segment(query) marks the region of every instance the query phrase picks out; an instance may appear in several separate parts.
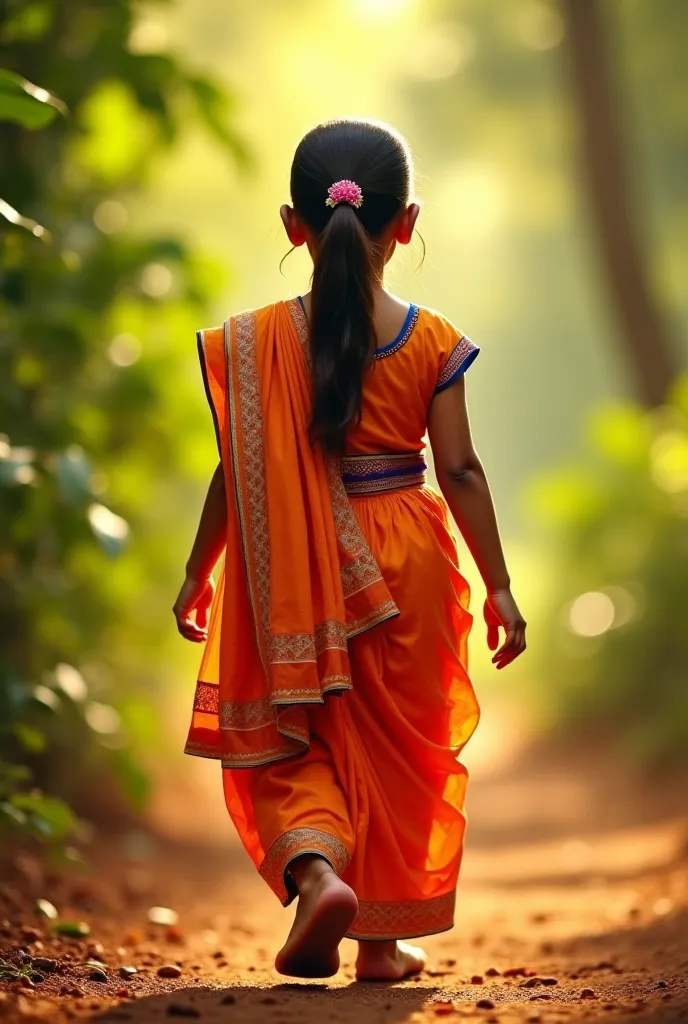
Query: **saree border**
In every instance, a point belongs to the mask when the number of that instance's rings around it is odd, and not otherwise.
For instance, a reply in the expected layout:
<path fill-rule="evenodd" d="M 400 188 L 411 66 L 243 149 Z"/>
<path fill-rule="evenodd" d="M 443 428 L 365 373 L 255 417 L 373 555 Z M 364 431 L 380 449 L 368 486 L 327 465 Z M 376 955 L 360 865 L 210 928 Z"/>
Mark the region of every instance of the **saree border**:
<path fill-rule="evenodd" d="M 205 330 L 200 330 L 196 332 L 197 346 L 203 384 L 206 397 L 211 413 L 219 456 L 222 458 L 222 453 L 221 434 L 217 412 L 210 388 L 205 349 Z"/>
<path fill-rule="evenodd" d="M 351 855 L 344 845 L 333 835 L 321 829 L 305 827 L 283 832 L 270 846 L 259 869 L 260 874 L 285 907 L 297 896 L 295 887 L 288 877 L 288 864 L 297 857 L 307 853 L 320 855 L 326 859 L 337 875 L 341 876 L 349 863 Z"/>
<path fill-rule="evenodd" d="M 425 900 L 389 901 L 375 901 L 359 900 L 359 912 L 352 928 L 346 935 L 347 938 L 363 941 L 385 941 L 409 939 L 439 933 L 450 930 L 454 924 L 456 889 L 448 893 Z"/>

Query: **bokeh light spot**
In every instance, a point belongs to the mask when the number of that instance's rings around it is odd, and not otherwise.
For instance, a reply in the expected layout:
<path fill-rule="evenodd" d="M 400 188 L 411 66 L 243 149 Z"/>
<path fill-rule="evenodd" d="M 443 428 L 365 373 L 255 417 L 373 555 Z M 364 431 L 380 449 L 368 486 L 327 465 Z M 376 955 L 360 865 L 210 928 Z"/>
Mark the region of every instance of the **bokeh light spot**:
<path fill-rule="evenodd" d="M 569 609 L 568 621 L 570 629 L 576 634 L 586 637 L 593 637 L 601 635 L 610 629 L 614 621 L 615 610 L 613 602 L 609 595 L 601 591 L 590 591 L 579 596 L 572 603 Z"/>
<path fill-rule="evenodd" d="M 84 700 L 88 694 L 88 689 L 85 680 L 79 671 L 74 667 L 66 663 L 59 663 L 55 669 L 55 678 L 57 683 L 61 690 L 65 693 L 74 701 L 79 702 Z"/>
<path fill-rule="evenodd" d="M 123 333 L 115 336 L 110 343 L 108 350 L 108 355 L 111 362 L 115 365 L 121 367 L 126 367 L 134 364 L 140 357 L 142 348 L 140 340 L 134 335 L 130 333 Z"/>
<path fill-rule="evenodd" d="M 555 48 L 562 41 L 564 34 L 564 23 L 562 18 L 556 10 L 548 4 L 535 0 L 526 5 L 519 13 L 516 23 L 516 30 L 519 41 L 525 46 L 534 50 L 544 51 Z"/>
<path fill-rule="evenodd" d="M 475 37 L 468 28 L 460 24 L 440 24 L 432 27 L 420 35 L 413 49 L 408 56 L 407 70 L 418 78 L 430 81 L 438 81 L 452 76 L 469 61 L 475 50 Z"/>
<path fill-rule="evenodd" d="M 144 267 L 140 275 L 140 286 L 143 292 L 154 298 L 160 298 L 169 293 L 172 287 L 173 281 L 173 276 L 171 270 L 163 264 L 157 263 L 151 263 Z"/>
<path fill-rule="evenodd" d="M 84 713 L 87 722 L 93 731 L 103 735 L 113 735 L 119 731 L 121 724 L 121 719 L 119 714 L 112 706 L 96 702 L 92 702 L 86 708 Z"/>
<path fill-rule="evenodd" d="M 105 200 L 98 205 L 93 214 L 93 219 L 96 226 L 100 231 L 106 234 L 114 234 L 124 229 L 128 222 L 128 214 L 124 205 L 118 201 L 112 200 Z"/>

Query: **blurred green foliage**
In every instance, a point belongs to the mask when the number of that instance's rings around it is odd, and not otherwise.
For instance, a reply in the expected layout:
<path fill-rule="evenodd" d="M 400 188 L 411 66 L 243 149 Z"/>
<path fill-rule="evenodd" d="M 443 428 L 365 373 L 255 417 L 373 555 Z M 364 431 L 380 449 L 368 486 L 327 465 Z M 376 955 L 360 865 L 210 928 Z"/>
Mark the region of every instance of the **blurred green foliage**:
<path fill-rule="evenodd" d="M 590 419 L 586 457 L 580 464 L 541 477 L 531 489 L 532 508 L 543 529 L 538 542 L 550 551 L 557 571 L 550 574 L 554 583 L 544 605 L 549 610 L 537 627 L 544 637 L 538 674 L 556 693 L 554 716 L 562 729 L 583 739 L 587 734 L 623 751 L 647 766 L 684 760 L 688 749 L 688 692 L 686 688 L 688 637 L 684 616 L 688 601 L 688 377 L 677 383 L 670 405 L 651 412 L 627 404 L 600 407 Z"/>
<path fill-rule="evenodd" d="M 159 729 L 149 697 L 169 667 L 169 614 L 178 560 L 169 556 L 189 530 L 185 510 L 201 467 L 193 445 L 201 410 L 197 401 L 194 332 L 222 278 L 218 268 L 199 259 L 179 237 L 146 237 L 129 223 L 127 203 L 147 186 L 183 127 L 203 124 L 235 163 L 246 156 L 232 126 L 231 96 L 169 54 L 140 52 L 131 46 L 136 5 L 130 0 L 99 4 L 88 0 L 6 0 L 0 4 L 0 37 L 6 69 L 0 72 L 0 212 L 7 222 L 0 238 L 0 437 L 0 826 L 62 845 L 75 828 L 75 818 L 60 797 L 79 801 L 95 784 L 106 801 L 112 777 L 135 805 L 144 800 L 148 783 L 138 755 L 159 743 Z M 163 538 L 153 527 L 164 508 L 169 525 Z"/>

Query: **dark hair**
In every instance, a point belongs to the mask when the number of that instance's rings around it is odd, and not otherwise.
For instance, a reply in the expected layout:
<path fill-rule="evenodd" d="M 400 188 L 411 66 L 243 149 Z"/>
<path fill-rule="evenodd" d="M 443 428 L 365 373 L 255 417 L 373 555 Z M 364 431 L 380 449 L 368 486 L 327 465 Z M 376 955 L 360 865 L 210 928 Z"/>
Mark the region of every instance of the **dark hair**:
<path fill-rule="evenodd" d="M 360 418 L 364 375 L 373 358 L 376 344 L 374 325 L 374 287 L 378 280 L 377 239 L 410 200 L 412 185 L 412 164 L 409 149 L 403 138 L 387 125 L 363 120 L 338 120 L 324 123 L 310 130 L 298 145 L 291 168 L 291 196 L 296 213 L 317 237 L 312 283 L 310 328 L 313 392 L 311 436 L 330 451 L 343 451 L 347 429 Z M 363 203 L 358 209 L 343 201 L 333 208 L 326 205 L 330 185 L 345 178 L 354 181 L 363 191 Z"/>

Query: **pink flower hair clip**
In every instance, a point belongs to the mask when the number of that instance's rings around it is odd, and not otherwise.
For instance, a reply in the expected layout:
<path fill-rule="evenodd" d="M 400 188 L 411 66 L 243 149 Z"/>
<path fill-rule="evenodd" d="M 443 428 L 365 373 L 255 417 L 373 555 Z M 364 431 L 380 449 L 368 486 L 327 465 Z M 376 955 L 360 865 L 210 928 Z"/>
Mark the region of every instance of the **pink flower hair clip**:
<path fill-rule="evenodd" d="M 355 208 L 360 208 L 363 203 L 363 194 L 361 188 L 354 182 L 348 179 L 344 179 L 332 184 L 328 190 L 328 196 L 325 205 L 333 208 L 343 202 L 347 203 Z"/>

